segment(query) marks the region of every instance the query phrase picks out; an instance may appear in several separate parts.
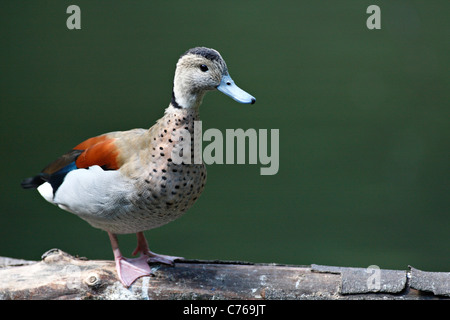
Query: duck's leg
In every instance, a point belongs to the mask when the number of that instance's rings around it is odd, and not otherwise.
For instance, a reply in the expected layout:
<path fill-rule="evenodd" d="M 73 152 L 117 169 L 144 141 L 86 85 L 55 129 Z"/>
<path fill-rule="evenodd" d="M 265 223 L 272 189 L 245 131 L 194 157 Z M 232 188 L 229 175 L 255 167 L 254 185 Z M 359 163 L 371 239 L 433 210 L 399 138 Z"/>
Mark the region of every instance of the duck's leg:
<path fill-rule="evenodd" d="M 150 251 L 148 247 L 148 244 L 144 235 L 143 232 L 139 232 L 135 235 L 137 235 L 137 248 L 134 250 L 133 255 L 140 253 L 146 256 L 149 263 L 160 263 L 169 265 L 173 265 L 175 260 L 182 260 L 185 258 L 181 257 L 172 256 L 157 254 L 155 253 Z"/>
<path fill-rule="evenodd" d="M 116 234 L 108 233 L 115 258 L 116 268 L 119 278 L 124 285 L 128 287 L 137 279 L 143 276 L 147 276 L 151 275 L 151 270 L 147 262 L 148 256 L 142 254 L 139 258 L 129 259 L 123 257 L 119 249 L 118 241 Z"/>

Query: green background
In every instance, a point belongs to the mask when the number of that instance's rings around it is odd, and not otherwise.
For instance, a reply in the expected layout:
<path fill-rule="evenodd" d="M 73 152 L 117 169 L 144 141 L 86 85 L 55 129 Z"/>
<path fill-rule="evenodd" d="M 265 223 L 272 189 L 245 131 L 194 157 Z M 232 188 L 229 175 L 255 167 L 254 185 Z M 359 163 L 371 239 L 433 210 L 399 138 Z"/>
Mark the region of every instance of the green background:
<path fill-rule="evenodd" d="M 0 255 L 35 260 L 48 249 L 56 247 L 72 254 L 95 259 L 113 259 L 107 233 L 91 227 L 84 221 L 49 204 L 35 191 L 21 190 L 19 181 L 38 172 L 47 164 L 85 139 L 105 132 L 152 126 L 170 102 L 174 70 L 178 57 L 189 48 L 201 45 L 218 49 L 227 62 L 231 75 L 239 86 L 258 98 L 255 105 L 240 105 L 219 92 L 208 93 L 200 110 L 204 129 L 280 129 L 280 170 L 276 176 L 259 175 L 260 165 L 209 165 L 206 189 L 196 204 L 185 216 L 163 227 L 146 232 L 151 249 L 156 252 L 196 259 L 216 259 L 295 264 L 319 264 L 366 267 L 374 264 L 383 268 L 406 269 L 408 265 L 431 271 L 450 271 L 449 158 L 449 1 L 199 1 L 56 1 L 0 1 L 0 52 L 1 172 Z M 81 30 L 68 30 L 66 9 L 71 3 L 81 7 Z M 381 30 L 368 30 L 366 9 L 372 3 L 381 7 Z M 119 237 L 124 254 L 129 257 L 136 244 L 133 234 Z"/>

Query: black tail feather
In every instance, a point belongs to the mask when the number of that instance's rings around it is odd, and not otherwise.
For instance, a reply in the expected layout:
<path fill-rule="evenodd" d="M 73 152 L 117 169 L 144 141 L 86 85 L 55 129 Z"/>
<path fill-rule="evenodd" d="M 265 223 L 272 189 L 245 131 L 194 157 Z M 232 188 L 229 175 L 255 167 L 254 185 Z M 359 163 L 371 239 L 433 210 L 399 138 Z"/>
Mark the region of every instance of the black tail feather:
<path fill-rule="evenodd" d="M 32 177 L 22 180 L 21 184 L 22 188 L 27 189 L 33 189 L 38 187 L 46 181 L 43 176 L 44 175 L 38 175 L 33 177 Z"/>

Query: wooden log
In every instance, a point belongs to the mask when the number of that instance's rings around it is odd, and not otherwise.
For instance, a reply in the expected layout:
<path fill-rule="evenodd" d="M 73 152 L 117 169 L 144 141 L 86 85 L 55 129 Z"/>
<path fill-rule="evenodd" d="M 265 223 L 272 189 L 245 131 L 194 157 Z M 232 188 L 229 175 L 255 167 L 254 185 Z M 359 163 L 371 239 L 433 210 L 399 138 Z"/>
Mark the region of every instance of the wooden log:
<path fill-rule="evenodd" d="M 28 261 L 9 258 L 0 258 L 0 299 L 30 300 L 69 299 L 96 299 L 109 300 L 113 299 L 132 300 L 137 299 L 164 300 L 179 299 L 211 300 L 216 299 L 275 300 L 308 300 L 329 299 L 333 300 L 366 299 L 375 300 L 380 299 L 450 299 L 450 273 L 438 272 L 424 272 L 413 268 L 406 271 L 335 267 L 315 265 L 307 266 L 295 266 L 275 264 L 260 264 L 244 262 L 185 260 L 176 263 L 174 267 L 156 264 L 151 265 L 153 276 L 140 278 L 127 289 L 118 281 L 114 261 L 94 260 L 74 257 L 58 249 L 52 249 L 44 254 L 41 261 Z M 439 289 L 434 292 L 435 284 L 439 282 Z"/>

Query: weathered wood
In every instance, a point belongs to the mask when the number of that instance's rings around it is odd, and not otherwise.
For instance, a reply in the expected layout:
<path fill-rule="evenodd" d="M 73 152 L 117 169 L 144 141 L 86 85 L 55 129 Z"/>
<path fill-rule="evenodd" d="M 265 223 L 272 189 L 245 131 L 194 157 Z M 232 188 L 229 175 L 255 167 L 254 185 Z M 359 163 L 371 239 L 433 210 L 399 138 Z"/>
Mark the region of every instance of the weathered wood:
<path fill-rule="evenodd" d="M 43 255 L 42 261 L 29 261 L 6 258 L 0 258 L 0 299 L 153 299 L 157 300 L 180 299 L 245 299 L 253 300 L 334 299 L 448 299 L 450 295 L 450 273 L 425 273 L 425 278 L 411 279 L 411 271 L 381 270 L 379 286 L 374 288 L 367 284 L 371 273 L 363 268 L 348 268 L 321 266 L 294 266 L 274 264 L 257 264 L 241 262 L 186 260 L 176 263 L 175 267 L 159 265 L 152 265 L 153 276 L 140 278 L 130 288 L 126 288 L 118 281 L 114 261 L 92 260 L 76 258 L 58 249 L 52 249 Z M 433 280 L 436 275 L 440 285 L 437 294 L 429 291 L 433 291 Z M 420 270 L 413 269 L 414 273 L 422 277 Z M 418 288 L 414 288 L 414 283 L 420 284 Z"/>

